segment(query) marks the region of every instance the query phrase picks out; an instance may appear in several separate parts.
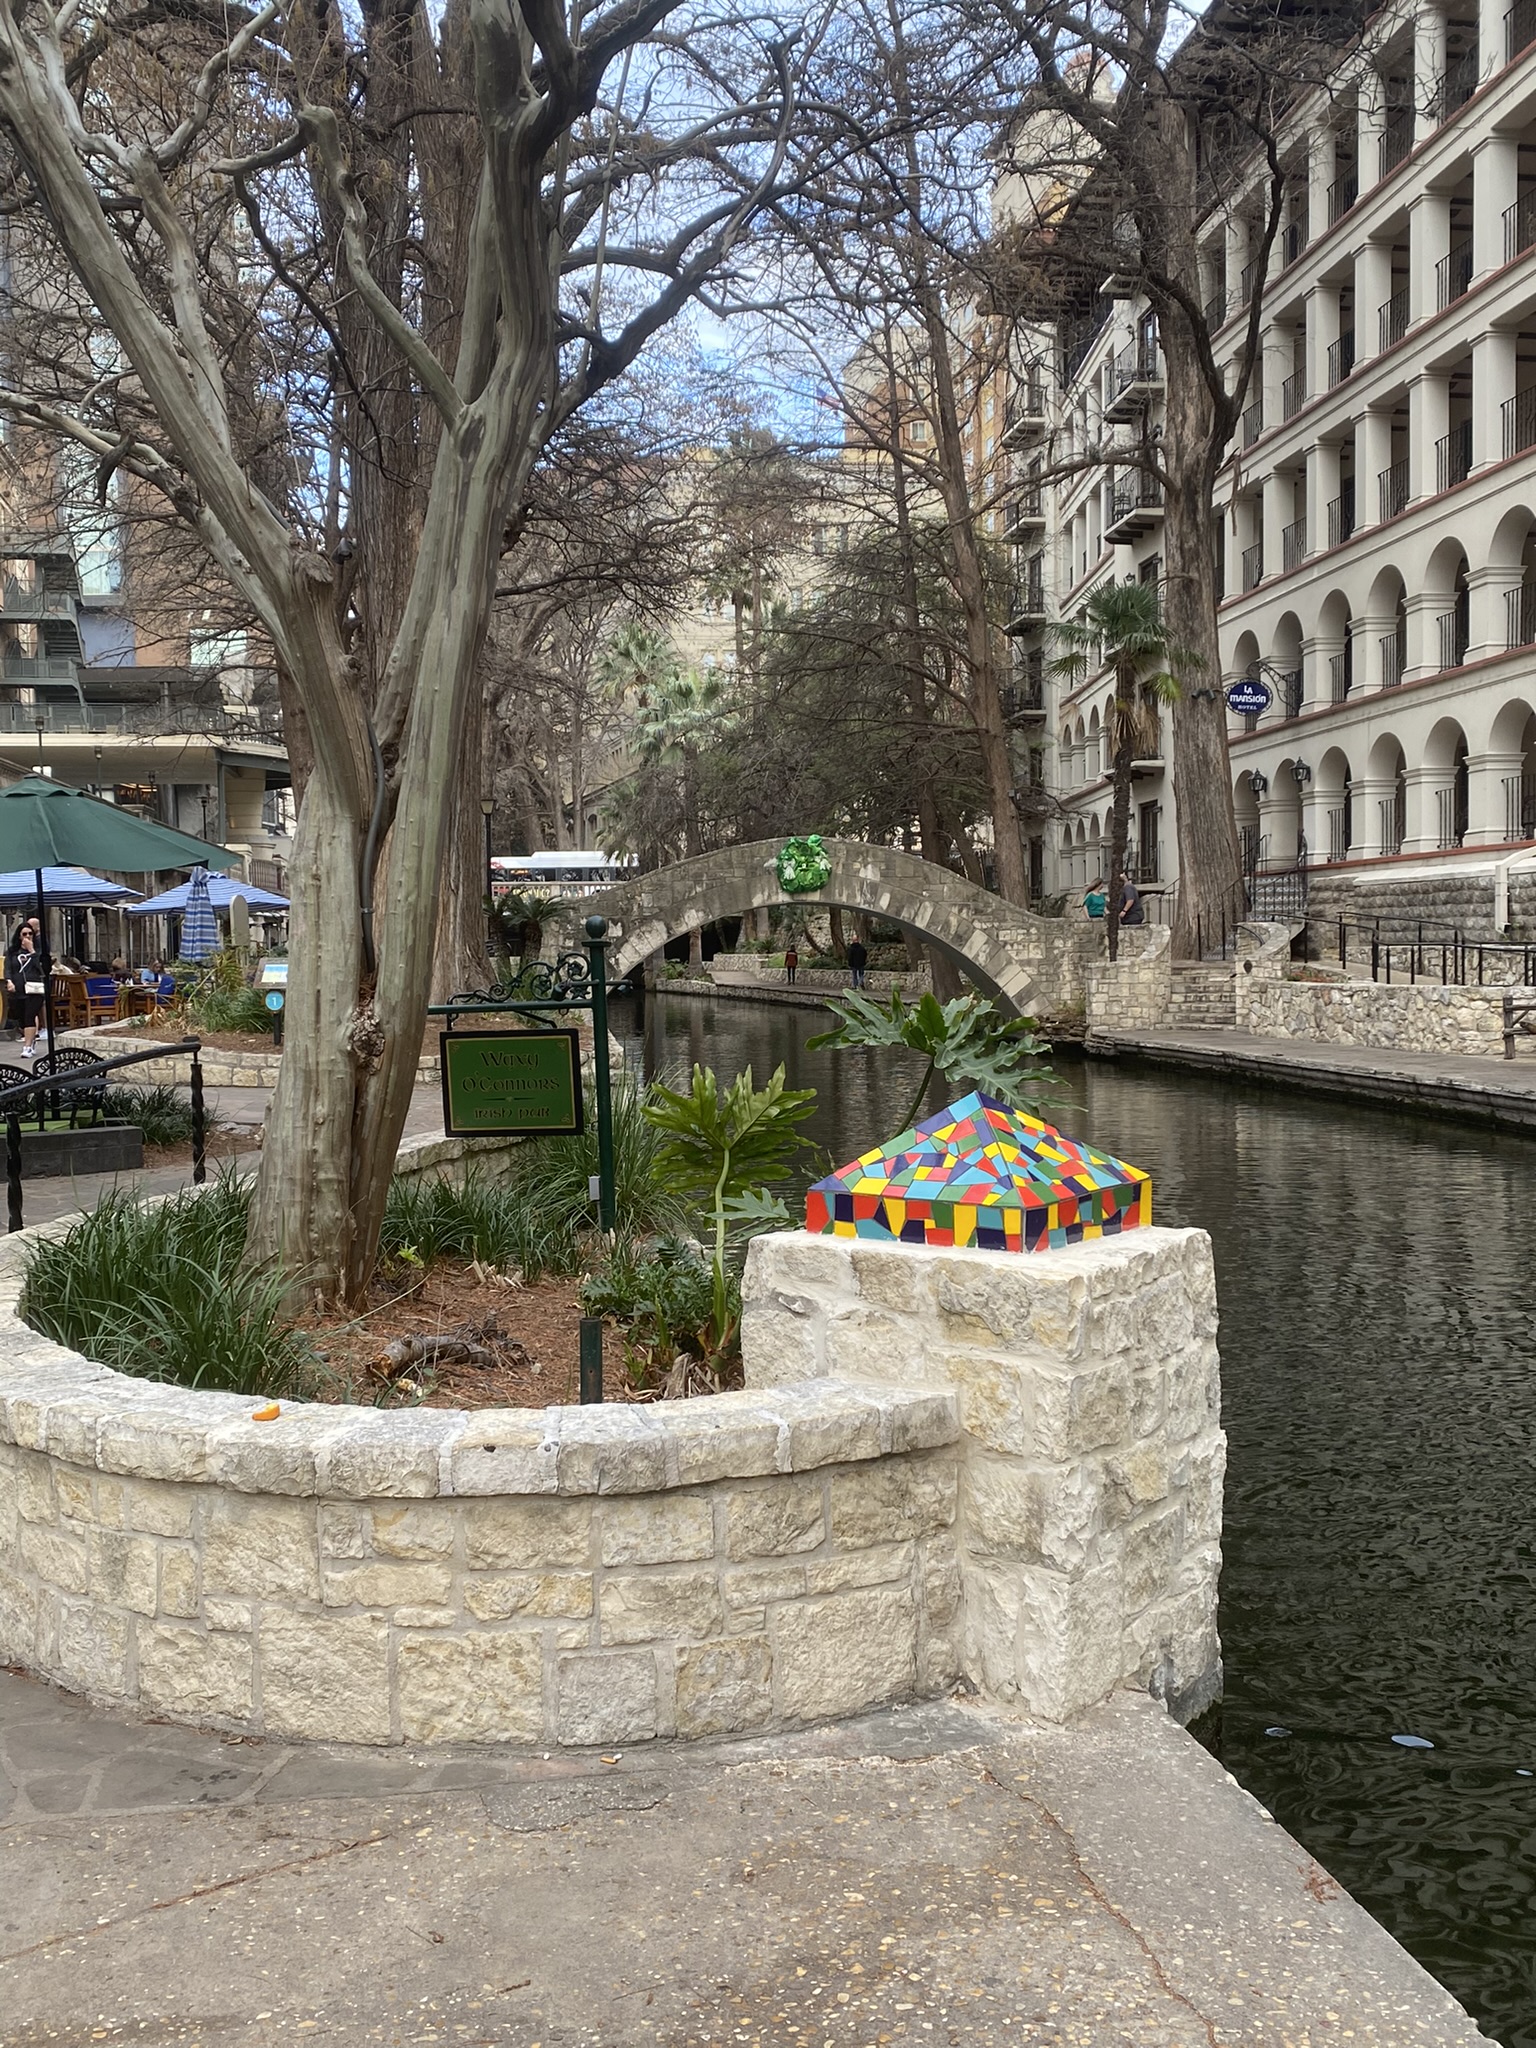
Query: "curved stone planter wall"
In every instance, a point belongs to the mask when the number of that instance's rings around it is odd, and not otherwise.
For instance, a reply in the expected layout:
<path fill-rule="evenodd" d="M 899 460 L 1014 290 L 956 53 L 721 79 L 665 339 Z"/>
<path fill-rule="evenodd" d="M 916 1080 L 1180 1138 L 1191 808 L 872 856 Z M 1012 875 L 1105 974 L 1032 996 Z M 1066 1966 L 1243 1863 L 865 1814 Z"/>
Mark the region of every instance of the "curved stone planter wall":
<path fill-rule="evenodd" d="M 123 1377 L 37 1337 L 15 1315 L 30 1231 L 0 1243 L 0 1655 L 102 1700 L 241 1730 L 309 1740 L 606 1744 L 776 1728 L 944 1690 L 961 1675 L 1047 1715 L 1068 1714 L 1122 1682 L 1148 1685 L 1187 1706 L 1211 1696 L 1219 1669 L 1213 1618 L 1221 1480 L 1208 1248 L 1200 1233 L 1149 1231 L 1052 1255 L 936 1254 L 787 1235 L 755 1244 L 748 1274 L 748 1393 L 652 1407 L 406 1413 L 295 1404 L 276 1423 L 254 1423 L 250 1399 L 181 1391 Z"/>

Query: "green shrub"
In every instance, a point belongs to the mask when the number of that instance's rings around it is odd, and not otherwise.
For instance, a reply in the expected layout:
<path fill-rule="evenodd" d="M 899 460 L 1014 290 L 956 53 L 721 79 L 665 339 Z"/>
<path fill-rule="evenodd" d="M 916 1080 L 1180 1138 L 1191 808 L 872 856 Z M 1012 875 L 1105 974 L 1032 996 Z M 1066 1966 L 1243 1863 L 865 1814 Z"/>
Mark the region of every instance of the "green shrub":
<path fill-rule="evenodd" d="M 718 1363 L 710 1335 L 716 1300 L 712 1264 L 694 1242 L 673 1237 L 652 1242 L 641 1251 L 621 1242 L 601 1270 L 584 1281 L 579 1295 L 584 1313 L 611 1321 L 621 1334 L 626 1368 L 635 1386 L 655 1387 L 662 1383 L 683 1354 L 704 1363 Z M 740 1322 L 740 1283 L 732 1273 L 728 1279 L 733 1324 Z"/>
<path fill-rule="evenodd" d="M 426 1262 L 448 1256 L 480 1259 L 483 1263 L 520 1266 L 526 1275 L 574 1273 L 582 1266 L 596 1222 L 589 1181 L 599 1171 L 594 1102 L 588 1090 L 586 1131 L 579 1137 L 531 1139 L 517 1148 L 505 1170 L 494 1178 L 471 1167 L 462 1180 L 422 1176 L 397 1176 L 392 1183 L 381 1248 L 393 1257 L 408 1252 Z M 663 1136 L 642 1112 L 647 1092 L 627 1074 L 615 1075 L 612 1106 L 617 1231 L 624 1237 L 636 1238 L 677 1230 L 686 1221 L 687 1206 L 662 1164 Z"/>
<path fill-rule="evenodd" d="M 242 1265 L 251 1189 L 228 1175 L 202 1193 L 186 1193 L 153 1207 L 140 1207 L 126 1194 L 110 1194 L 62 1239 L 38 1244 L 28 1265 L 21 1314 L 34 1329 L 126 1374 L 196 1388 L 288 1397 L 310 1392 L 315 1384 L 313 1353 L 306 1339 L 283 1325 L 278 1283 Z"/>
<path fill-rule="evenodd" d="M 109 1088 L 104 1099 L 104 1113 L 107 1118 L 135 1125 L 141 1130 L 145 1144 L 156 1146 L 170 1146 L 191 1142 L 193 1135 L 191 1106 L 188 1096 L 169 1083 L 150 1086 L 130 1086 Z M 221 1120 L 218 1111 L 210 1107 L 205 1110 L 205 1132 L 210 1135 Z"/>
<path fill-rule="evenodd" d="M 200 992 L 187 1003 L 187 1016 L 194 1028 L 210 1032 L 237 1032 L 270 1034 L 272 1019 L 258 991 L 243 987 L 235 991 L 213 988 Z"/>

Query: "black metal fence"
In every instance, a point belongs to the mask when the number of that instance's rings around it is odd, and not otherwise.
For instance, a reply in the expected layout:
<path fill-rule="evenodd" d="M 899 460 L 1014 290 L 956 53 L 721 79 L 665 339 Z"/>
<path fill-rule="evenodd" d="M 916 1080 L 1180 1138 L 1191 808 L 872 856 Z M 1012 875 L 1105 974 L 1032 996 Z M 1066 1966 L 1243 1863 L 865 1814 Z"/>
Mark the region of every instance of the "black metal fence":
<path fill-rule="evenodd" d="M 0 1089 L 0 1111 L 6 1122 L 6 1172 L 9 1233 L 23 1229 L 22 1123 L 35 1115 L 40 1129 L 45 1128 L 51 1100 L 56 1108 L 60 1097 L 83 1090 L 101 1091 L 104 1076 L 138 1064 L 190 1054 L 190 1103 L 192 1119 L 192 1179 L 197 1185 L 206 1181 L 206 1115 L 199 1038 L 189 1038 L 142 1051 L 95 1061 L 61 1072 L 29 1075 L 25 1081 Z"/>
<path fill-rule="evenodd" d="M 1387 985 L 1427 983 L 1449 986 L 1507 987 L 1536 985 L 1536 945 L 1475 939 L 1460 929 L 1415 921 L 1411 929 L 1395 928 L 1384 933 L 1380 919 L 1369 924 L 1345 918 L 1308 921 L 1309 940 L 1314 931 L 1333 937 L 1341 968 L 1369 963 L 1371 979 Z"/>

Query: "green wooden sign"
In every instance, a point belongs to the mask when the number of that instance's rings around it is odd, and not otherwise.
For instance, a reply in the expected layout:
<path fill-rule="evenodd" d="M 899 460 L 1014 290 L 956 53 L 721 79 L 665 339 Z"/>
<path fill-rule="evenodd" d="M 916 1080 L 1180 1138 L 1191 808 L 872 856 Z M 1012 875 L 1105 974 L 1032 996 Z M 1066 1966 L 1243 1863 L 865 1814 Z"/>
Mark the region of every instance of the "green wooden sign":
<path fill-rule="evenodd" d="M 440 1034 L 444 1127 L 447 1135 L 574 1135 L 583 1129 L 579 1039 L 575 1030 L 491 1032 L 444 1032 Z"/>

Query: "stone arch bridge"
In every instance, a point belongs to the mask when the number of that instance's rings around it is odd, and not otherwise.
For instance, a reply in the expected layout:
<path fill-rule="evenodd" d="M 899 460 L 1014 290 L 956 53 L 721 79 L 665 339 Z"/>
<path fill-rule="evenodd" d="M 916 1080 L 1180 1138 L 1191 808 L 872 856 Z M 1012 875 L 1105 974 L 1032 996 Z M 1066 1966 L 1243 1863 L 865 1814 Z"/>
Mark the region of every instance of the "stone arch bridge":
<path fill-rule="evenodd" d="M 824 886 L 814 891 L 787 894 L 780 884 L 775 863 L 784 841 L 767 839 L 683 861 L 582 900 L 581 912 L 604 914 L 617 934 L 611 957 L 616 974 L 627 974 L 669 941 L 728 916 L 771 906 L 795 905 L 837 907 L 881 916 L 937 947 L 966 975 L 1018 1013 L 1056 1015 L 1083 1005 L 1083 963 L 1103 945 L 1098 929 L 1061 919 L 1042 919 L 921 858 L 885 847 L 826 838 L 821 842 L 833 870 Z"/>

